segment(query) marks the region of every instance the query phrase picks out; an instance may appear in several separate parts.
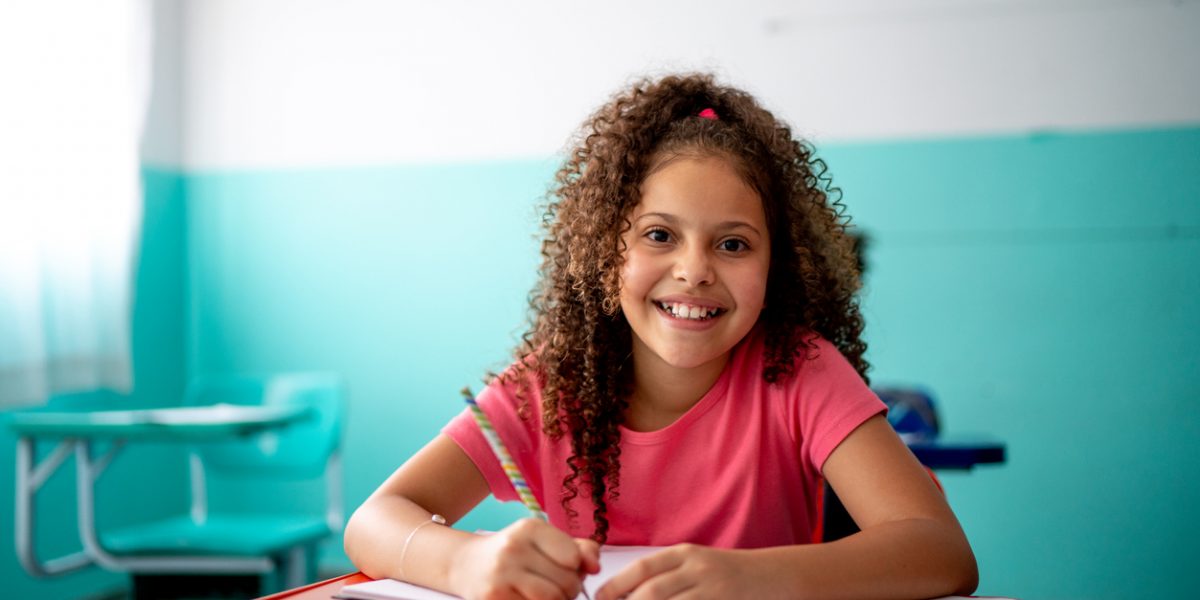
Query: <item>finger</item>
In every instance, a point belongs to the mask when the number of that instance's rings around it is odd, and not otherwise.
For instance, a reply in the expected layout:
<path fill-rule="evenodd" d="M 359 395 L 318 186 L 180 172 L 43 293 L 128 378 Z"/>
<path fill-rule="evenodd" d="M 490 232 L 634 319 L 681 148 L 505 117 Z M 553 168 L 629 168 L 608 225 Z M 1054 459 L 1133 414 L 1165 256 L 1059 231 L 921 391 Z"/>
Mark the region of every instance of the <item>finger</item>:
<path fill-rule="evenodd" d="M 677 593 L 671 600 L 703 600 L 714 597 L 712 593 L 706 593 L 705 587 L 701 585 L 696 585 Z"/>
<path fill-rule="evenodd" d="M 534 573 L 527 573 L 513 581 L 512 586 L 520 598 L 531 600 L 571 600 L 578 595 L 578 590 L 563 589 L 552 581 Z"/>
<path fill-rule="evenodd" d="M 568 598 L 574 598 L 582 587 L 582 578 L 577 568 L 567 568 L 535 546 L 531 546 L 523 559 L 523 572 L 528 575 L 535 576 L 550 583 Z"/>
<path fill-rule="evenodd" d="M 630 594 L 643 583 L 656 576 L 678 568 L 682 563 L 681 553 L 665 550 L 637 560 L 631 563 L 615 575 L 598 591 L 596 600 L 614 600 Z"/>
<path fill-rule="evenodd" d="M 652 577 L 640 585 L 627 596 L 627 600 L 659 600 L 674 599 L 697 588 L 698 581 L 692 576 L 686 575 L 682 569 L 675 569 L 665 573 Z"/>
<path fill-rule="evenodd" d="M 581 571 L 590 574 L 595 574 L 599 572 L 600 568 L 599 558 L 600 554 L 599 544 L 595 541 L 590 539 L 575 538 L 575 542 L 580 552 L 582 559 Z"/>
<path fill-rule="evenodd" d="M 577 568 L 565 568 L 545 552 L 542 548 L 548 545 L 545 539 L 560 536 L 564 537 L 571 552 L 578 552 L 573 539 L 544 522 L 526 518 L 506 528 L 502 542 L 504 547 L 500 554 L 502 558 L 503 570 L 509 573 L 509 581 L 526 580 L 527 576 L 538 578 L 560 590 L 551 597 L 565 596 L 574 597 L 582 583 Z"/>
<path fill-rule="evenodd" d="M 561 567 L 572 572 L 578 572 L 583 562 L 583 556 L 580 548 L 572 537 L 543 521 L 532 520 L 528 526 L 531 532 L 531 540 L 537 550 Z"/>

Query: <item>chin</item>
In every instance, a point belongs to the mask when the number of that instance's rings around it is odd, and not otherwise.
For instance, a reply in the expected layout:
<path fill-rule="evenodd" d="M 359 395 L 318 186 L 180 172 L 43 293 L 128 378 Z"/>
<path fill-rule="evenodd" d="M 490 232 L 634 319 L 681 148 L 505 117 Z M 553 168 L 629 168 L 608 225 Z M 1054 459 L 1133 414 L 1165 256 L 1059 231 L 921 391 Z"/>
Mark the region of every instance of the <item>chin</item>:
<path fill-rule="evenodd" d="M 721 357 L 723 353 L 709 353 L 699 354 L 694 352 L 684 351 L 674 353 L 668 352 L 659 352 L 658 355 L 664 362 L 672 367 L 680 369 L 689 369 L 699 367 Z"/>

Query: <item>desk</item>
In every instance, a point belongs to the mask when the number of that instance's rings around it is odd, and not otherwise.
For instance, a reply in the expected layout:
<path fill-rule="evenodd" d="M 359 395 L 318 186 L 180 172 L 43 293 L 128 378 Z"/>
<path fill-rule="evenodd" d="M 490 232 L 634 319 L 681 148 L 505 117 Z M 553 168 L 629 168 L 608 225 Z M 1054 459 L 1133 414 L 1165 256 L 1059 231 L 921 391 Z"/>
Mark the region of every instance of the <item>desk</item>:
<path fill-rule="evenodd" d="M 287 590 L 261 599 L 259 600 L 328 600 L 340 592 L 343 587 L 350 585 L 372 581 L 373 580 L 360 572 L 355 572 L 291 590 Z"/>
<path fill-rule="evenodd" d="M 94 484 L 127 441 L 192 442 L 228 440 L 291 424 L 307 417 L 312 409 L 306 405 L 243 406 L 219 404 L 209 406 L 139 410 L 54 412 L 34 410 L 8 413 L 6 421 L 18 436 L 16 459 L 16 524 L 15 541 L 18 558 L 26 571 L 35 576 L 47 576 L 65 573 L 93 564 L 121 571 L 132 568 L 167 571 L 178 566 L 178 560 L 167 557 L 119 557 L 107 552 L 100 542 L 95 525 Z M 35 493 L 72 453 L 76 459 L 76 478 L 78 525 L 83 551 L 44 561 L 39 561 L 34 552 Z M 264 570 L 271 569 L 268 559 L 249 557 L 207 557 L 202 560 L 189 557 L 188 568 L 215 573 L 224 572 L 232 563 L 244 568 L 249 562 L 262 561 Z M 37 462 L 36 447 L 39 438 L 59 441 L 46 459 Z M 112 446 L 98 460 L 92 457 L 93 443 L 109 442 Z"/>
<path fill-rule="evenodd" d="M 359 572 L 355 572 L 302 587 L 285 591 L 259 599 L 260 600 L 329 600 L 337 595 L 343 587 L 373 580 Z M 942 600 L 952 600 L 958 598 L 973 598 L 999 600 L 1013 600 L 1008 598 L 994 597 L 971 596 L 967 597 L 948 597 Z"/>
<path fill-rule="evenodd" d="M 908 441 L 907 445 L 921 463 L 932 470 L 970 470 L 980 464 L 1003 464 L 1006 459 L 1006 444 L 985 436 L 940 436 L 932 440 Z"/>

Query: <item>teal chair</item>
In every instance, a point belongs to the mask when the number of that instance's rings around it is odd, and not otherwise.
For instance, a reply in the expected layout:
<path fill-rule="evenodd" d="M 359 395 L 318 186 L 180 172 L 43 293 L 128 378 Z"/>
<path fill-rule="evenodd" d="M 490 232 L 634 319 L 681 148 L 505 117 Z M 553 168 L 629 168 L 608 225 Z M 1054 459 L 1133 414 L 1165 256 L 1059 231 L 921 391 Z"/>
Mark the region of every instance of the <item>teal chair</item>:
<path fill-rule="evenodd" d="M 318 545 L 343 525 L 340 455 L 341 432 L 345 400 L 342 379 L 331 374 L 297 373 L 257 377 L 205 377 L 189 386 L 185 402 L 190 405 L 232 404 L 237 405 L 302 405 L 309 408 L 304 418 L 288 426 L 234 441 L 197 444 L 189 450 L 191 502 L 189 514 L 101 533 L 104 550 L 112 556 L 104 562 L 133 574 L 136 597 L 161 597 L 175 595 L 166 588 L 200 588 L 199 581 L 213 581 L 213 575 L 258 583 L 252 595 L 265 594 L 315 581 Z M 206 487 L 210 475 L 228 479 L 247 479 L 262 493 L 279 493 L 280 504 L 287 505 L 294 496 L 267 489 L 271 481 L 295 487 L 294 480 L 324 479 L 324 514 L 294 513 L 288 506 L 271 513 L 215 513 L 210 511 Z"/>

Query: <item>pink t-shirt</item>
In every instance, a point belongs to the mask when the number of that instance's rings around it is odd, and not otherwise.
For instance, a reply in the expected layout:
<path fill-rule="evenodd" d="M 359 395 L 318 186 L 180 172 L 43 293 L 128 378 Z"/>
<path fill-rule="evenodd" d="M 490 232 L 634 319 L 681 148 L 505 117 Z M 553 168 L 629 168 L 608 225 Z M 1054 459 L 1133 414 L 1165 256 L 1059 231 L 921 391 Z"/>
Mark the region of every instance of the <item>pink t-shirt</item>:
<path fill-rule="evenodd" d="M 815 501 L 822 465 L 837 445 L 863 422 L 886 409 L 832 343 L 820 338 L 790 378 L 773 385 L 762 380 L 763 334 L 759 327 L 736 347 L 721 376 L 700 401 L 671 425 L 653 432 L 637 432 L 621 427 L 620 485 L 618 498 L 608 501 L 609 544 L 664 546 L 687 542 L 725 548 L 751 548 L 808 543 L 817 520 Z M 571 447 L 568 433 L 555 440 L 541 432 L 540 395 L 531 394 L 527 421 L 519 417 L 513 388 L 493 382 L 477 398 L 553 524 L 579 538 L 591 535 L 593 503 L 583 493 L 571 503 L 579 516 L 570 524 L 561 501 Z M 494 496 L 505 502 L 519 499 L 470 413 L 466 410 L 442 429 L 466 452 L 485 477 Z"/>

